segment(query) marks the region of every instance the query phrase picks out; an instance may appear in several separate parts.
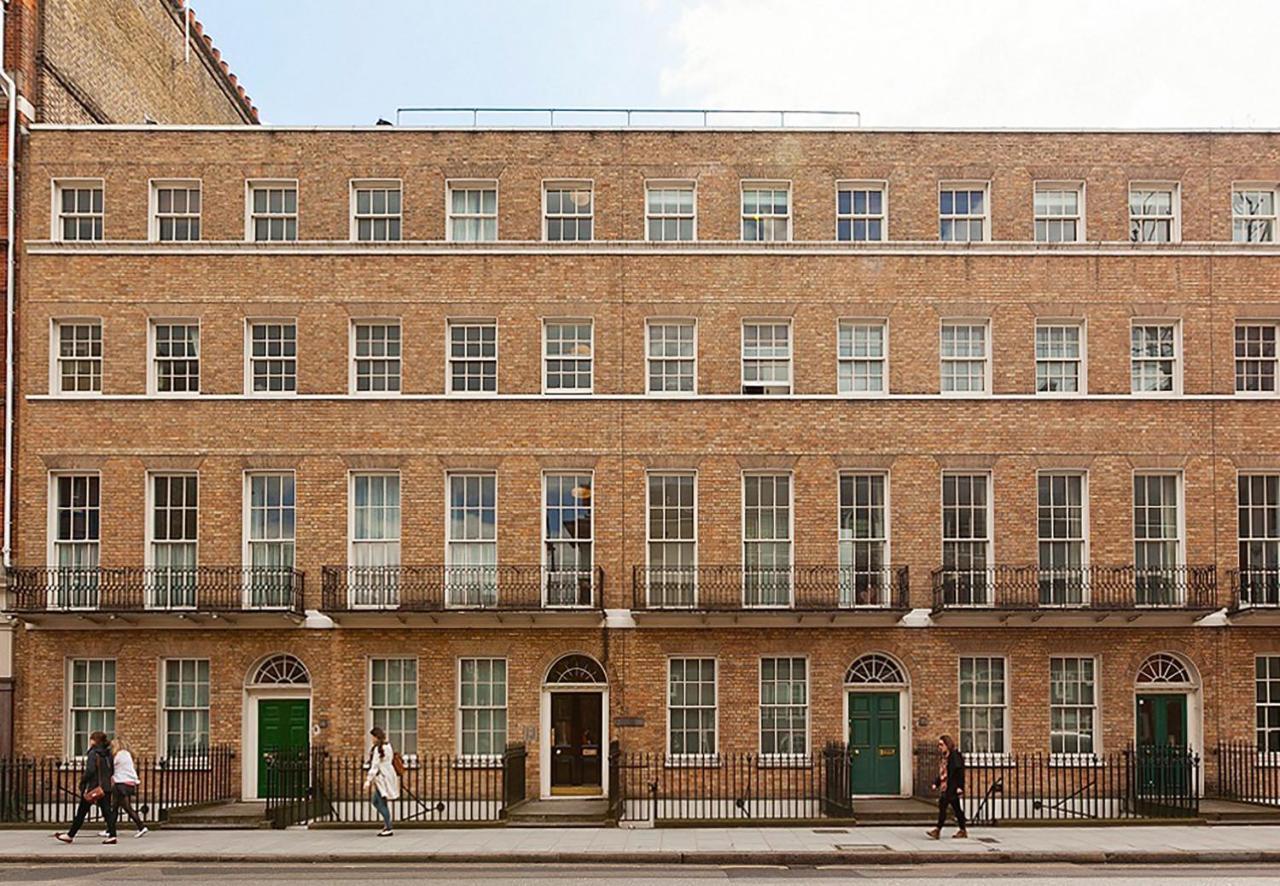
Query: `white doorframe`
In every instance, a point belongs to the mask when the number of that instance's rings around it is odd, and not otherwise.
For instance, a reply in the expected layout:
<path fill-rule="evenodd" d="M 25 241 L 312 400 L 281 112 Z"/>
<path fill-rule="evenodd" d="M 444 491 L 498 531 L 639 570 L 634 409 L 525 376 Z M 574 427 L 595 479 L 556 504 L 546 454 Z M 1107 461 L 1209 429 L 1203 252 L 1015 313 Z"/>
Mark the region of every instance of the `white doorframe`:
<path fill-rule="evenodd" d="M 911 743 L 912 725 L 910 687 L 901 685 L 867 683 L 869 684 L 844 684 L 842 693 L 843 731 L 847 748 L 850 741 L 849 726 L 849 693 L 884 694 L 897 693 L 899 701 L 899 739 L 900 781 L 899 794 L 892 795 L 855 794 L 856 797 L 911 797 L 913 788 L 913 747 Z"/>
<path fill-rule="evenodd" d="M 308 739 L 309 745 L 313 731 L 314 707 L 310 685 L 250 685 L 244 690 L 241 747 L 245 750 L 241 756 L 242 778 L 241 797 L 245 800 L 259 800 L 257 779 L 259 758 L 258 739 L 258 703 L 263 700 L 284 699 L 304 699 L 308 701 Z"/>
<path fill-rule="evenodd" d="M 562 800 L 583 799 L 585 795 L 562 795 L 554 798 L 551 792 L 551 756 L 552 740 L 551 717 L 551 696 L 555 693 L 597 693 L 601 695 L 601 791 L 598 797 L 607 797 L 609 784 L 609 691 L 607 685 L 595 684 L 556 684 L 542 686 L 540 712 L 539 790 L 540 798 Z"/>

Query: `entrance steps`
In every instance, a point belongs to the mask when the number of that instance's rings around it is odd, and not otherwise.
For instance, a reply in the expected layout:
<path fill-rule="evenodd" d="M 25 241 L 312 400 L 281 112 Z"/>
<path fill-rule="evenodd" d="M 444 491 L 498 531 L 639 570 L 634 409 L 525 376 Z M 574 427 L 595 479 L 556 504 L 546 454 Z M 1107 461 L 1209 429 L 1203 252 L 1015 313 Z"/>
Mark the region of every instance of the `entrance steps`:
<path fill-rule="evenodd" d="M 507 813 L 508 825 L 514 827 L 598 827 L 609 824 L 607 799 L 576 799 L 534 799 L 525 801 L 510 808 Z"/>
<path fill-rule="evenodd" d="M 1213 798 L 1201 800 L 1199 814 L 1201 819 L 1209 824 L 1228 825 L 1273 825 L 1280 824 L 1280 805 L 1249 804 Z"/>
<path fill-rule="evenodd" d="M 270 823 L 265 814 L 266 808 L 264 802 L 229 801 L 225 803 L 213 804 L 171 811 L 163 825 L 164 829 L 215 830 L 243 830 L 269 828 Z"/>
<path fill-rule="evenodd" d="M 859 825 L 887 826 L 896 825 L 924 825 L 931 826 L 935 823 L 937 812 L 936 805 L 917 798 L 869 798 L 855 797 L 853 802 L 854 814 Z"/>

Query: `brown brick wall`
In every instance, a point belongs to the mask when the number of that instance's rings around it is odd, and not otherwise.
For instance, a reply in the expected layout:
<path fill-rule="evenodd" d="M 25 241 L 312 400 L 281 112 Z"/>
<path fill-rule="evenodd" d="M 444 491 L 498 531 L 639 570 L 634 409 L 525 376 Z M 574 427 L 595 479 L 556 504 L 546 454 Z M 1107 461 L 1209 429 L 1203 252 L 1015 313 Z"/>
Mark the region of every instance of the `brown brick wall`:
<path fill-rule="evenodd" d="M 1235 476 L 1251 469 L 1280 473 L 1280 458 L 1260 429 L 1280 418 L 1274 399 L 1015 399 L 1034 390 L 1034 322 L 1076 317 L 1087 324 L 1089 393 L 1128 394 L 1130 321 L 1158 317 L 1181 321 L 1185 393 L 1231 395 L 1235 320 L 1280 318 L 1275 259 L 1173 247 L 1155 254 L 1113 248 L 1003 253 L 810 255 L 797 248 L 734 254 L 625 250 L 609 255 L 461 250 L 435 256 L 378 248 L 340 254 L 236 247 L 215 254 L 141 246 L 131 250 L 36 249 L 28 254 L 19 385 L 25 396 L 49 392 L 49 321 L 78 315 L 104 318 L 106 393 L 144 395 L 148 319 L 200 319 L 202 391 L 229 399 L 25 400 L 20 411 L 17 562 L 44 563 L 48 472 L 75 468 L 102 472 L 104 565 L 143 563 L 145 472 L 179 465 L 200 470 L 202 564 L 240 563 L 243 471 L 290 467 L 298 478 L 298 566 L 308 574 L 307 608 L 319 606 L 319 570 L 347 561 L 347 472 L 361 465 L 397 468 L 402 473 L 402 562 L 443 562 L 444 474 L 452 468 L 497 471 L 500 563 L 540 562 L 540 472 L 556 468 L 595 470 L 595 562 L 604 568 L 607 607 L 630 608 L 632 567 L 645 563 L 645 471 L 680 467 L 699 471 L 699 562 L 732 565 L 741 562 L 741 473 L 766 466 L 795 473 L 795 561 L 834 564 L 839 470 L 889 471 L 893 562 L 910 566 L 912 606 L 931 607 L 930 571 L 940 563 L 940 473 L 950 469 L 993 473 L 996 562 L 1036 562 L 1035 479 L 1038 469 L 1087 469 L 1092 563 L 1131 563 L 1133 472 L 1180 469 L 1185 479 L 1186 561 L 1219 567 L 1218 606 L 1231 604 L 1226 571 L 1236 566 Z M 593 178 L 600 240 L 641 238 L 644 178 L 697 177 L 700 237 L 736 239 L 741 178 L 780 178 L 794 182 L 796 239 L 831 239 L 836 179 L 888 178 L 891 238 L 934 240 L 939 178 L 990 179 L 996 240 L 1029 240 L 1033 180 L 1087 179 L 1090 239 L 1125 240 L 1127 181 L 1165 177 L 1182 181 L 1184 239 L 1229 241 L 1230 182 L 1280 179 L 1280 144 L 1274 136 L 821 133 L 528 133 L 36 132 L 25 214 L 34 231 L 49 224 L 49 178 L 93 176 L 106 180 L 108 240 L 145 240 L 148 178 L 201 178 L 206 240 L 243 240 L 245 178 L 298 178 L 303 239 L 346 239 L 350 178 L 403 178 L 405 239 L 441 238 L 446 178 L 497 177 L 503 239 L 538 239 L 542 178 Z M 722 750 L 754 750 L 759 655 L 777 651 L 810 656 L 813 744 L 841 736 L 841 676 L 859 653 L 894 652 L 910 669 L 917 739 L 956 728 L 956 657 L 966 651 L 1009 655 L 1014 748 L 1046 749 L 1048 656 L 1061 650 L 1099 655 L 1104 746 L 1118 750 L 1132 733 L 1134 672 L 1150 652 L 1182 651 L 1204 675 L 1204 741 L 1251 736 L 1253 655 L 1280 649 L 1274 629 L 1183 625 L 1114 619 L 1094 630 L 1015 623 L 973 627 L 685 627 L 660 622 L 607 631 L 613 716 L 643 716 L 647 725 L 618 733 L 634 749 L 662 747 L 666 655 L 701 651 L 719 656 Z M 118 649 L 123 706 L 154 733 L 154 661 L 170 646 L 218 655 L 219 736 L 236 739 L 243 674 L 255 658 L 276 649 L 296 649 L 316 674 L 316 709 L 330 715 L 328 743 L 356 747 L 363 722 L 365 656 L 380 648 L 423 650 L 421 710 L 431 751 L 453 750 L 454 662 L 465 650 L 512 650 L 512 736 L 536 721 L 538 683 L 547 664 L 564 651 L 603 653 L 601 630 L 492 629 L 24 632 L 21 678 L 28 694 L 61 693 L 61 658 Z M 497 318 L 501 394 L 538 393 L 542 319 L 590 317 L 595 323 L 595 391 L 598 397 L 462 400 L 442 398 L 448 318 Z M 696 317 L 700 394 L 737 393 L 743 319 L 792 319 L 796 398 L 644 400 L 646 318 Z M 243 393 L 246 318 L 298 317 L 300 393 L 325 397 L 248 402 Z M 938 324 L 946 317 L 991 319 L 995 398 L 964 400 L 899 397 L 938 393 Z M 889 320 L 890 397 L 849 401 L 813 396 L 835 393 L 836 321 L 864 316 Z M 370 317 L 401 319 L 405 398 L 347 399 L 349 321 Z M 146 156 L 146 163 L 111 163 L 109 156 Z M 24 719 L 24 742 L 40 727 Z"/>

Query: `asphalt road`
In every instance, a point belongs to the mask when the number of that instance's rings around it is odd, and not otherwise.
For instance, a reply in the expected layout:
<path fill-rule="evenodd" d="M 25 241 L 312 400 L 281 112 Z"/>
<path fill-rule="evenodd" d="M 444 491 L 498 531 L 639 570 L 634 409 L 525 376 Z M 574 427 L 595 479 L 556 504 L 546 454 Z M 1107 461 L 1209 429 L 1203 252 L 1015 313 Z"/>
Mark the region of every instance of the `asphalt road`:
<path fill-rule="evenodd" d="M 602 866 L 406 865 L 214 865 L 203 869 L 197 864 L 53 865 L 0 865 L 0 883 L 115 884 L 196 886 L 200 884 L 328 884 L 351 883 L 424 884 L 554 884 L 558 886 L 596 886 L 603 882 L 625 886 L 665 886 L 735 882 L 757 886 L 806 882 L 863 882 L 886 886 L 919 886 L 923 883 L 943 883 L 956 886 L 990 886 L 993 880 L 1021 886 L 1097 886 L 1097 880 L 1105 878 L 1109 886 L 1130 886 L 1176 882 L 1189 884 L 1245 884 L 1251 886 L 1277 882 L 1276 869 L 1258 866 L 1098 866 L 1064 865 L 1033 866 L 978 864 L 945 866 L 780 868 L 761 866 L 720 867 L 670 866 Z"/>

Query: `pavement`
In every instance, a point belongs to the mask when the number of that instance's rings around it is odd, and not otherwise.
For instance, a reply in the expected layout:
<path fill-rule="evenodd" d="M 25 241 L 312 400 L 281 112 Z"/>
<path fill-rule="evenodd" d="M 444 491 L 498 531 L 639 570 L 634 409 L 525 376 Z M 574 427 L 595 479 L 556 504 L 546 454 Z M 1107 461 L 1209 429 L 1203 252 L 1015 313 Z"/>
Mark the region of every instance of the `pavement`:
<path fill-rule="evenodd" d="M 109 846 L 84 831 L 71 846 L 52 840 L 52 831 L 0 830 L 0 856 L 7 864 L 160 862 L 297 864 L 304 863 L 634 864 L 761 865 L 904 864 L 1013 862 L 1023 864 L 1280 864 L 1280 825 L 1159 825 L 1147 826 L 1000 827 L 970 830 L 969 840 L 950 839 L 951 828 L 939 842 L 928 839 L 920 827 L 766 827 L 633 829 L 625 828 L 403 828 L 390 838 L 377 838 L 376 829 L 196 830 L 157 830 L 140 839 L 123 830 L 118 844 Z"/>

